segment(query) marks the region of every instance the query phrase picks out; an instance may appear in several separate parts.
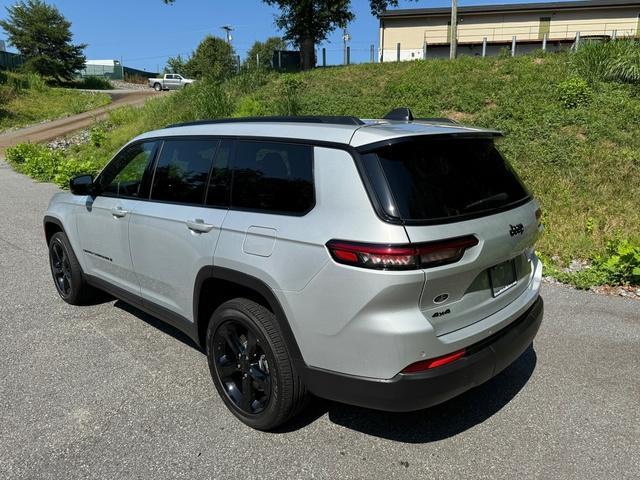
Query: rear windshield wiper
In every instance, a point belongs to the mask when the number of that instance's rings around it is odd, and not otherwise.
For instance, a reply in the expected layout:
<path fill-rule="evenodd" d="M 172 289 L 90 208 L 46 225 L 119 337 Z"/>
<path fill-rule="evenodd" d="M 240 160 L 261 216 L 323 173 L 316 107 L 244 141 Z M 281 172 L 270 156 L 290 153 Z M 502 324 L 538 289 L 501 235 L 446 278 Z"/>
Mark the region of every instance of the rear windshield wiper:
<path fill-rule="evenodd" d="M 463 210 L 467 210 L 478 207 L 483 205 L 488 204 L 499 202 L 503 202 L 509 198 L 508 193 L 502 192 L 491 196 L 471 203 L 465 206 Z"/>

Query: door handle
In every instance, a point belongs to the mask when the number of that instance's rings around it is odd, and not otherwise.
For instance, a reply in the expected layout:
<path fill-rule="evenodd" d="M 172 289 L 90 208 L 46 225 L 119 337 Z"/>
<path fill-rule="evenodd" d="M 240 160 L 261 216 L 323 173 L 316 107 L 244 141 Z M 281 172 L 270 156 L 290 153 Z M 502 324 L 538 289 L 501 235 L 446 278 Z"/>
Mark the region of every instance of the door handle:
<path fill-rule="evenodd" d="M 204 223 L 204 219 L 196 219 L 194 220 L 188 220 L 185 222 L 188 229 L 195 232 L 200 233 L 207 233 L 211 231 L 216 225 Z"/>
<path fill-rule="evenodd" d="M 125 210 L 121 207 L 119 206 L 112 209 L 111 212 L 112 215 L 117 218 L 121 218 L 126 216 L 129 213 L 128 210 Z"/>

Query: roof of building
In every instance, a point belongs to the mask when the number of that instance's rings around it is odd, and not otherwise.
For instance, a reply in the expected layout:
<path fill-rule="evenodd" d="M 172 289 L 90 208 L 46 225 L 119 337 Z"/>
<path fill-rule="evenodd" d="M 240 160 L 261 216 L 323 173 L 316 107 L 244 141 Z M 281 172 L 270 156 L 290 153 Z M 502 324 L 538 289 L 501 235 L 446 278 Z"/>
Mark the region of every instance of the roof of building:
<path fill-rule="evenodd" d="M 359 124 L 299 122 L 293 121 L 239 121 L 233 118 L 230 122 L 218 121 L 172 126 L 140 135 L 136 140 L 158 137 L 185 136 L 218 136 L 271 138 L 278 139 L 307 140 L 311 142 L 330 142 L 357 147 L 405 136 L 462 134 L 467 135 L 499 136 L 501 132 L 462 126 L 445 119 L 429 119 L 410 121 L 400 121 L 381 119 L 368 119 Z"/>
<path fill-rule="evenodd" d="M 112 59 L 109 59 L 105 60 L 86 60 L 85 65 L 94 65 L 109 66 L 113 66 L 118 65 L 121 63 L 117 60 Z"/>
<path fill-rule="evenodd" d="M 578 1 L 544 2 L 528 3 L 502 4 L 467 6 L 458 7 L 459 14 L 489 13 L 544 11 L 572 9 L 620 7 L 629 6 L 640 6 L 640 1 L 636 0 L 580 0 Z M 381 19 L 388 18 L 418 16 L 431 16 L 448 15 L 452 10 L 448 7 L 440 8 L 427 8 L 405 9 L 387 10 L 380 15 Z"/>

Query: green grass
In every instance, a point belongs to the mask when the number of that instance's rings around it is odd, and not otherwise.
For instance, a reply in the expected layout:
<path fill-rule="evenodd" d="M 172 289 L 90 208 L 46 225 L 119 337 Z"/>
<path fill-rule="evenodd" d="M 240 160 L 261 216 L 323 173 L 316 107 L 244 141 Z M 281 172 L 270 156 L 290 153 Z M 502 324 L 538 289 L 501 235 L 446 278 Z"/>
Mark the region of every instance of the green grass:
<path fill-rule="evenodd" d="M 399 106 L 409 106 L 417 117 L 449 116 L 465 124 L 502 130 L 507 136 L 500 142 L 502 150 L 543 206 L 546 231 L 538 247 L 548 258 L 555 257 L 560 265 L 574 258 L 591 259 L 604 252 L 608 241 L 617 235 L 640 244 L 640 86 L 592 81 L 586 90 L 570 80 L 576 76 L 569 53 L 502 58 L 462 58 L 453 62 L 438 60 L 328 68 L 288 75 L 266 74 L 239 76 L 221 86 L 203 83 L 169 97 L 149 102 L 141 110 L 123 109 L 112 113 L 109 129 L 100 147 L 87 143 L 69 154 L 79 159 L 90 160 L 97 170 L 124 143 L 138 133 L 178 121 L 225 116 L 295 113 L 302 114 L 351 115 L 374 119 Z M 566 102 L 567 84 L 571 95 L 577 87 L 580 102 Z"/>
<path fill-rule="evenodd" d="M 102 93 L 93 93 L 81 92 L 73 89 L 57 88 L 50 87 L 38 77 L 10 73 L 3 74 L 0 80 L 0 132 L 13 128 L 21 127 L 88 111 L 109 104 L 111 100 L 109 95 Z"/>

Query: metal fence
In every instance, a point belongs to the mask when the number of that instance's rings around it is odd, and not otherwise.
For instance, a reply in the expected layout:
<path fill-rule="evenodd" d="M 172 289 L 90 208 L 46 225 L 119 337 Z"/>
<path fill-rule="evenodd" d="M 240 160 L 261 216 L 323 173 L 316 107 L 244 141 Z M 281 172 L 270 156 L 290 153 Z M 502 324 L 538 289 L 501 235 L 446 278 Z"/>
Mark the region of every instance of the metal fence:
<path fill-rule="evenodd" d="M 132 68 L 120 65 L 86 65 L 85 68 L 79 71 L 78 74 L 82 78 L 91 76 L 104 77 L 113 80 L 123 80 L 130 77 L 141 78 L 151 78 L 160 75 L 156 72 L 151 72 Z"/>
<path fill-rule="evenodd" d="M 4 51 L 0 51 L 0 70 L 15 70 L 25 63 L 24 57 L 20 55 Z"/>

